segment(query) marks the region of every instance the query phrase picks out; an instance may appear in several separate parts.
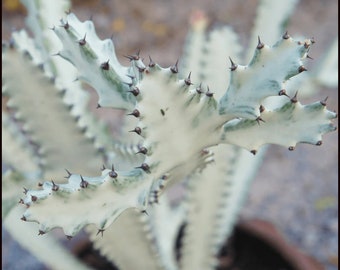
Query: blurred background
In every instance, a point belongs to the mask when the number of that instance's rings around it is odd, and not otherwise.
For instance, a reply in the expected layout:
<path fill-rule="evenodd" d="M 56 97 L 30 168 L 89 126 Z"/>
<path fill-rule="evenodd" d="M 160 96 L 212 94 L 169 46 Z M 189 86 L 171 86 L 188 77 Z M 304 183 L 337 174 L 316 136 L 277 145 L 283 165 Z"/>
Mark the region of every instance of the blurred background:
<path fill-rule="evenodd" d="M 260 218 L 272 222 L 290 242 L 308 254 L 312 255 L 324 265 L 326 269 L 333 270 L 338 269 L 338 131 L 325 135 L 322 146 L 298 145 L 294 152 L 278 146 L 270 146 L 260 169 L 251 187 L 249 197 L 241 215 L 241 219 Z M 189 27 L 189 17 L 193 10 L 200 9 L 206 13 L 212 26 L 229 24 L 238 35 L 241 44 L 246 49 L 254 22 L 258 1 L 250 0 L 207 1 L 203 0 L 189 1 L 175 0 L 115 1 L 88 1 L 74 0 L 72 10 L 81 20 L 93 19 L 98 35 L 101 39 L 113 37 L 118 58 L 122 64 L 127 64 L 127 59 L 123 55 L 132 54 L 140 50 L 142 57 L 147 58 L 150 54 L 154 60 L 163 66 L 172 66 L 181 55 L 185 37 Z M 300 0 L 288 24 L 287 29 L 291 36 L 314 37 L 316 41 L 310 53 L 314 60 L 306 62 L 306 67 L 310 70 L 317 68 L 318 61 L 338 36 L 338 0 Z M 19 247 L 3 229 L 2 246 L 2 269 L 19 269 L 20 261 L 25 262 L 25 269 L 47 269 Z M 18 0 L 3 0 L 2 5 L 2 40 L 8 40 L 12 30 L 24 28 L 24 19 L 26 12 Z M 300 100 L 304 104 L 328 98 L 327 107 L 338 112 L 338 89 L 322 87 L 313 97 Z M 102 117 L 112 122 L 111 117 L 107 110 L 95 110 Z M 229 65 L 226 58 L 226 71 Z M 339 126 L 336 118 L 335 125 Z M 96 104 L 94 99 L 93 108 Z"/>

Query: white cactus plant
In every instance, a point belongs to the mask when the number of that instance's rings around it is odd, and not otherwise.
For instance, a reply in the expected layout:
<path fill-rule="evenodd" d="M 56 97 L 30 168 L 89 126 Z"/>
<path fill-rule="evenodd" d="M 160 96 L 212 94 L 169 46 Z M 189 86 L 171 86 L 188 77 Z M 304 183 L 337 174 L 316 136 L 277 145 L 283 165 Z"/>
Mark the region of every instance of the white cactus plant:
<path fill-rule="evenodd" d="M 274 43 L 271 47 L 258 38 L 250 63 L 242 65 L 237 38 L 231 28 L 226 27 L 210 31 L 206 40 L 206 22 L 204 18 L 194 20 L 182 60 L 171 67 L 163 68 L 151 59 L 147 65 L 143 62 L 139 53 L 129 55 L 130 66 L 123 66 L 118 62 L 112 40 L 99 40 L 91 21 L 80 22 L 74 13 L 65 14 L 69 4 L 65 2 L 23 1 L 28 9 L 28 24 L 35 36 L 31 39 L 24 30 L 13 33 L 13 39 L 3 46 L 3 93 L 9 97 L 8 106 L 13 114 L 3 113 L 3 161 L 10 167 L 3 176 L 3 218 L 5 226 L 14 235 L 20 230 L 21 237 L 15 238 L 53 269 L 87 269 L 48 235 L 50 230 L 61 228 L 69 240 L 85 227 L 98 250 L 121 269 L 213 269 L 218 263 L 216 255 L 223 244 L 230 235 L 253 175 L 263 154 L 262 145 L 279 144 L 293 151 L 297 143 L 322 144 L 322 134 L 336 130 L 331 121 L 337 116 L 326 108 L 326 100 L 304 105 L 299 102 L 299 94 L 290 81 L 306 70 L 305 62 L 314 39 L 295 40 L 281 29 L 281 24 L 292 11 L 296 1 L 287 1 L 280 7 L 281 13 L 273 12 L 279 3 L 271 1 L 262 1 L 255 31 L 260 35 L 267 20 L 275 19 L 265 39 Z M 89 97 L 82 87 L 80 80 L 90 84 L 98 93 L 98 106 L 123 110 L 127 114 L 120 138 L 112 138 L 106 125 L 94 117 L 87 107 Z M 170 187 L 181 182 L 185 183 L 186 199 L 174 207 L 166 193 Z M 179 228 L 186 223 L 180 263 L 176 261 L 174 246 Z M 322 72 L 320 82 L 328 81 Z M 47 249 L 48 245 L 55 245 L 53 252 Z M 230 56 L 230 71 L 225 63 Z M 20 197 L 23 186 L 25 195 Z"/>

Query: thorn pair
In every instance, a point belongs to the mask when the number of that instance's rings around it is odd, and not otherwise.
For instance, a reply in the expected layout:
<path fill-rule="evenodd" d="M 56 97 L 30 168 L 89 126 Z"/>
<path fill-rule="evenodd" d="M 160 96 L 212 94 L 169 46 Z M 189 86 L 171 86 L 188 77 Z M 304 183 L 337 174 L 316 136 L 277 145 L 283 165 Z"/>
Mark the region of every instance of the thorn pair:
<path fill-rule="evenodd" d="M 134 55 L 125 55 L 123 56 L 131 61 L 136 61 L 140 59 L 140 50 L 138 50 L 138 52 Z"/>

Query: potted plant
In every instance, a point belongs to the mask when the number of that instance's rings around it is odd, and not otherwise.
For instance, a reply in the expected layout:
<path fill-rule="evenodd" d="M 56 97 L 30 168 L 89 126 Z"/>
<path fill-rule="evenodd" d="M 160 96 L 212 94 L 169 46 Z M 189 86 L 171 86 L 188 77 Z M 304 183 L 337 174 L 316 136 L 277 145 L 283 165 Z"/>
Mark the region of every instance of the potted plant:
<path fill-rule="evenodd" d="M 14 118 L 23 122 L 23 127 L 5 112 L 3 119 L 4 149 L 4 160 L 11 168 L 3 175 L 3 217 L 6 227 L 24 245 L 31 248 L 33 253 L 53 269 L 82 269 L 86 267 L 46 233 L 55 228 L 62 228 L 67 238 L 71 239 L 84 227 L 97 250 L 121 269 L 212 269 L 219 264 L 217 255 L 232 232 L 251 180 L 264 152 L 262 144 L 273 143 L 285 146 L 292 151 L 299 142 L 321 145 L 321 135 L 335 129 L 331 122 L 337 115 L 326 108 L 326 100 L 303 105 L 298 101 L 303 89 L 298 92 L 291 84 L 295 77 L 306 71 L 305 60 L 315 40 L 309 39 L 295 40 L 279 27 L 287 17 L 295 1 L 282 5 L 287 12 L 275 13 L 267 6 L 266 16 L 276 16 L 276 21 L 271 26 L 270 36 L 278 41 L 272 46 L 266 45 L 259 36 L 249 65 L 240 65 L 240 45 L 229 42 L 237 37 L 230 28 L 224 27 L 210 31 L 206 40 L 207 22 L 201 12 L 194 15 L 183 59 L 167 68 L 160 67 L 151 57 L 146 65 L 139 52 L 127 56 L 130 62 L 129 66 L 121 65 L 116 56 L 112 40 L 98 39 L 92 21 L 81 22 L 72 12 L 59 19 L 67 8 L 64 3 L 45 4 L 27 1 L 28 24 L 36 36 L 30 39 L 25 31 L 13 32 L 13 39 L 5 47 L 3 54 L 3 69 L 4 91 L 9 97 L 8 106 L 15 109 Z M 121 110 L 126 114 L 119 138 L 112 138 L 105 123 L 99 122 L 87 108 L 89 98 L 79 81 L 85 81 L 97 91 L 99 110 L 107 107 Z M 178 264 L 174 247 L 184 223 L 180 259 Z M 230 55 L 230 72 L 217 72 Z M 178 191 L 186 194 L 185 200 L 171 201 Z M 35 226 L 21 221 L 34 221 L 39 223 L 39 229 Z M 20 186 L 24 186 L 24 196 L 18 197 Z M 34 228 L 39 235 L 39 239 L 31 232 Z M 270 5 L 270 1 L 264 1 L 263 6 Z M 262 27 L 259 18 L 259 33 Z M 57 52 L 51 58 L 51 51 Z"/>

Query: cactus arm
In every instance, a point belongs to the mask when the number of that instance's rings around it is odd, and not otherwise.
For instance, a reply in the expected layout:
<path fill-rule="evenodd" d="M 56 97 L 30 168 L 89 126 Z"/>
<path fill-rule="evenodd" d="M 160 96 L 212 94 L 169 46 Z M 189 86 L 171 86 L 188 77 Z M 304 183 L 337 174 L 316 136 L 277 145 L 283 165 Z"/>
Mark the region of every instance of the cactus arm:
<path fill-rule="evenodd" d="M 224 125 L 222 133 L 221 140 L 231 144 L 237 145 L 249 150 L 256 152 L 260 146 L 267 143 L 276 144 L 288 147 L 293 150 L 297 143 L 307 143 L 316 145 L 320 145 L 322 141 L 322 134 L 333 131 L 336 129 L 332 124 L 330 120 L 337 117 L 336 113 L 327 110 L 323 101 L 305 105 L 301 105 L 299 101 L 291 100 L 279 108 L 273 111 L 265 111 L 261 113 L 261 118 L 264 123 L 254 120 L 234 120 L 229 122 Z"/>
<path fill-rule="evenodd" d="M 320 63 L 312 70 L 310 72 L 304 73 L 299 76 L 294 77 L 294 79 L 287 82 L 286 89 L 288 95 L 293 94 L 296 89 L 299 89 L 299 96 L 310 96 L 318 92 L 318 88 L 321 86 L 332 87 L 336 87 L 338 84 L 338 41 L 336 38 L 326 52 L 320 57 Z M 266 100 L 263 106 L 266 106 L 268 102 Z"/>
<path fill-rule="evenodd" d="M 191 77 L 192 81 L 199 83 L 203 80 L 201 71 L 202 67 L 202 63 L 201 63 L 204 46 L 206 39 L 205 31 L 207 27 L 208 21 L 205 15 L 202 11 L 197 10 L 191 15 L 190 22 L 190 28 L 184 45 L 183 54 L 180 63 L 180 67 L 181 76 L 187 76 L 191 71 Z"/>
<path fill-rule="evenodd" d="M 241 48 L 237 40 L 237 36 L 230 27 L 221 27 L 213 29 L 207 33 L 206 31 L 208 22 L 206 17 L 202 10 L 194 12 L 190 21 L 190 30 L 187 38 L 183 55 L 181 74 L 184 77 L 191 73 L 191 81 L 197 84 L 203 83 L 205 87 L 209 87 L 213 92 L 216 99 L 220 99 L 225 91 L 225 87 L 229 82 L 229 74 L 227 71 L 222 76 L 218 71 L 226 70 L 228 57 L 232 56 L 235 61 L 240 60 L 240 54 Z"/>
<path fill-rule="evenodd" d="M 157 251 L 152 248 L 153 244 L 147 233 L 144 229 L 144 224 L 141 216 L 147 215 L 143 213 L 137 213 L 135 210 L 129 209 L 120 216 L 118 220 L 106 229 L 102 237 L 98 234 L 98 230 L 95 228 L 88 228 L 87 230 L 90 234 L 90 239 L 93 241 L 95 248 L 100 250 L 101 254 L 116 265 L 120 270 L 139 269 L 161 270 L 161 269 L 157 255 Z M 130 254 L 134 254 L 132 260 Z"/>
<path fill-rule="evenodd" d="M 74 236 L 80 229 L 89 224 L 95 224 L 100 230 L 104 230 L 124 211 L 129 208 L 136 208 L 143 212 L 146 208 L 148 197 L 149 181 L 143 181 L 146 173 L 141 169 L 135 169 L 129 172 L 123 172 L 104 169 L 101 176 L 95 177 L 85 177 L 75 174 L 70 175 L 67 183 L 63 184 L 56 184 L 53 182 L 44 182 L 41 190 L 27 190 L 23 203 L 30 207 L 24 212 L 23 220 L 38 222 L 40 225 L 40 231 L 45 232 L 57 227 L 63 228 L 65 235 L 70 236 Z"/>
<path fill-rule="evenodd" d="M 283 36 L 283 38 L 271 47 L 264 45 L 260 40 L 256 49 L 252 61 L 246 66 L 240 66 L 232 62 L 231 73 L 231 78 L 229 86 L 225 94 L 220 100 L 219 109 L 221 114 L 229 114 L 248 119 L 256 119 L 260 114 L 259 110 L 261 103 L 266 97 L 279 95 L 283 93 L 280 91 L 285 89 L 284 84 L 290 78 L 305 70 L 302 61 L 306 56 L 313 41 L 308 39 L 303 43 L 296 43 L 293 39 L 288 36 Z"/>
<path fill-rule="evenodd" d="M 72 107 L 70 113 L 78 119 L 77 124 L 82 129 L 86 129 L 85 135 L 92 140 L 97 149 L 110 149 L 112 139 L 108 131 L 108 127 L 105 123 L 94 116 L 92 112 L 88 110 L 89 94 L 82 89 L 80 81 L 74 81 L 77 76 L 77 72 L 74 66 L 63 59 L 59 57 L 51 57 L 51 54 L 59 51 L 62 45 L 59 39 L 54 32 L 50 30 L 53 26 L 65 13 L 69 9 L 70 5 L 69 1 L 58 1 L 52 4 L 45 1 L 23 1 L 28 11 L 28 15 L 26 23 L 34 34 L 35 47 L 39 49 L 40 57 L 39 55 L 40 63 L 38 64 L 43 64 L 45 70 L 49 75 L 54 77 L 58 86 L 64 90 L 63 100 L 67 105 Z M 28 38 L 21 33 L 13 33 L 14 40 L 22 47 L 28 43 Z M 32 50 L 29 50 L 35 60 L 37 55 L 33 55 Z M 27 48 L 21 48 L 21 50 L 27 50 Z"/>
<path fill-rule="evenodd" d="M 130 68 L 121 66 L 115 54 L 113 42 L 108 39 L 103 41 L 98 38 L 92 22 L 88 21 L 82 23 L 77 19 L 75 15 L 71 13 L 61 22 L 62 26 L 54 27 L 53 30 L 56 33 L 63 45 L 63 49 L 57 54 L 69 61 L 76 67 L 79 72 L 79 79 L 83 80 L 94 87 L 99 97 L 98 105 L 102 107 L 110 107 L 124 109 L 129 109 L 133 107 L 133 95 L 128 92 L 128 84 L 132 83 L 132 79 L 128 76 L 137 76 L 134 72 L 134 67 L 145 68 L 140 59 L 136 60 L 132 59 Z"/>
<path fill-rule="evenodd" d="M 75 120 L 70 115 L 67 111 L 66 106 L 58 97 L 58 92 L 54 85 L 44 75 L 36 66 L 32 65 L 28 59 L 13 49 L 8 49 L 3 57 L 3 79 L 6 85 L 5 90 L 10 97 L 8 105 L 13 107 L 17 110 L 16 117 L 24 122 L 24 129 L 30 134 L 32 141 L 39 145 L 46 177 L 56 180 L 64 177 L 60 173 L 65 164 L 69 166 L 69 170 L 81 171 L 81 169 L 90 173 L 101 166 L 100 156 L 86 139 L 78 128 L 74 124 Z M 87 156 L 86 164 L 78 164 L 79 157 Z M 71 148 L 76 150 L 69 151 Z"/>
<path fill-rule="evenodd" d="M 265 0 L 261 0 L 258 6 L 256 18 L 254 24 L 255 24 L 253 29 L 248 48 L 249 48 L 245 59 L 250 59 L 253 53 L 251 48 L 255 47 L 257 43 L 258 37 L 260 35 L 262 40 L 268 44 L 273 45 L 286 29 L 286 25 L 289 18 L 298 2 L 298 0 L 289 0 L 284 2 Z"/>
<path fill-rule="evenodd" d="M 165 194 L 159 198 L 157 203 L 152 206 L 149 212 L 149 216 L 143 216 L 144 221 L 149 229 L 151 239 L 153 239 L 155 247 L 159 255 L 159 260 L 163 268 L 167 270 L 175 270 L 179 269 L 179 267 L 176 258 L 176 243 L 180 227 L 184 224 L 185 218 L 185 212 L 183 207 L 177 206 L 173 206 L 170 204 L 169 195 Z"/>
<path fill-rule="evenodd" d="M 45 235 L 42 237 L 37 235 L 35 224 L 26 224 L 21 221 L 20 217 L 22 214 L 22 209 L 15 207 L 9 214 L 5 220 L 2 221 L 5 228 L 12 236 L 16 240 L 39 260 L 51 269 L 60 270 L 70 269 L 79 270 L 90 270 L 93 269 L 84 264 L 69 252 L 63 245 L 58 242 L 53 235 Z"/>
<path fill-rule="evenodd" d="M 2 145 L 4 146 L 2 150 L 2 159 L 4 163 L 22 174 L 24 174 L 27 179 L 36 179 L 40 176 L 39 159 L 35 154 L 35 151 L 25 135 L 21 131 L 18 125 L 10 117 L 7 113 L 3 111 L 2 114 Z M 12 153 L 16 153 L 15 155 Z"/>
<path fill-rule="evenodd" d="M 229 83 L 230 78 L 230 74 L 227 70 L 227 61 L 229 57 L 232 57 L 234 61 L 240 61 L 240 56 L 241 48 L 237 40 L 237 36 L 233 30 L 229 27 L 224 27 L 216 28 L 209 32 L 207 40 L 204 47 L 204 55 L 201 60 L 203 64 L 201 71 L 201 76 L 205 85 L 211 89 L 214 93 L 214 97 L 218 100 L 222 97 L 225 92 L 225 88 Z M 222 74 L 220 72 L 224 70 L 226 71 Z"/>
<path fill-rule="evenodd" d="M 221 119 L 216 111 L 216 103 L 213 97 L 202 93 L 198 93 L 195 88 L 188 90 L 183 82 L 172 78 L 173 74 L 168 68 L 160 71 L 150 71 L 139 85 L 137 85 L 140 90 L 141 99 L 136 108 L 140 113 L 139 121 L 137 127 L 141 129 L 140 135 L 145 139 L 143 145 L 148 151 L 144 162 L 149 165 L 151 173 L 155 175 L 155 179 L 170 171 L 171 170 L 189 160 L 199 153 L 207 144 L 208 137 L 201 138 L 204 133 L 209 129 L 214 130 L 214 128 Z M 168 138 L 166 142 L 161 144 L 164 138 Z M 167 158 L 167 162 L 161 162 L 165 157 Z M 210 121 L 204 121 L 211 115 Z M 196 132 L 192 132 L 193 127 Z M 217 116 L 215 120 L 213 116 Z"/>
<path fill-rule="evenodd" d="M 184 232 L 183 247 L 181 251 L 181 270 L 201 268 L 208 269 L 215 269 L 217 262 L 217 256 L 220 249 L 230 235 L 237 220 L 239 211 L 247 194 L 250 183 L 262 158 L 262 151 L 256 156 L 251 155 L 249 152 L 237 147 L 228 145 L 220 145 L 211 149 L 214 153 L 214 161 L 199 175 L 190 179 L 188 188 L 190 192 L 186 202 L 187 214 L 187 224 Z"/>
<path fill-rule="evenodd" d="M 35 0 L 31 1 L 25 0 L 21 0 L 27 9 L 28 15 L 25 20 L 26 25 L 28 26 L 34 35 L 34 40 L 35 44 L 38 48 L 42 55 L 43 63 L 47 63 L 45 69 L 49 71 L 51 74 L 55 72 L 53 65 L 49 62 L 51 61 L 50 55 L 51 53 L 50 49 L 56 48 L 60 44 L 57 38 L 50 30 L 49 28 L 53 26 L 54 23 L 60 19 L 63 15 L 70 7 L 70 1 L 66 0 L 56 1 L 49 3 L 45 1 Z"/>

